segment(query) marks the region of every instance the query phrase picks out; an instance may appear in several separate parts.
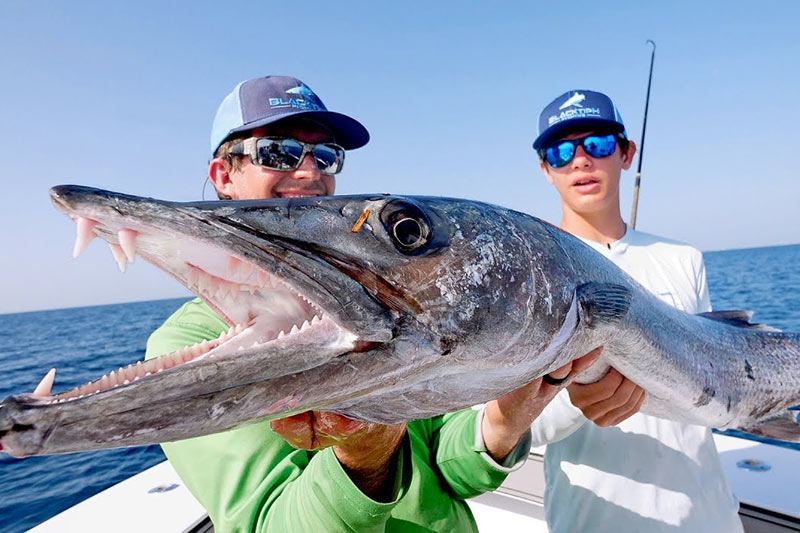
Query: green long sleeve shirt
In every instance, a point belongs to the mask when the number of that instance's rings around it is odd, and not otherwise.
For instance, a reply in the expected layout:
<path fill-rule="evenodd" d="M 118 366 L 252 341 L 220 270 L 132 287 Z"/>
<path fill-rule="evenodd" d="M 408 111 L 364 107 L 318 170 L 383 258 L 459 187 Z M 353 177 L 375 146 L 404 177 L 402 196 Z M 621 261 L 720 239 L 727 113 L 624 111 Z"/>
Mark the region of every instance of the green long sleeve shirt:
<path fill-rule="evenodd" d="M 269 422 L 261 422 L 225 432 L 161 445 L 168 458 L 188 488 L 208 512 L 217 531 L 312 532 L 357 531 L 417 532 L 426 531 L 477 532 L 475 521 L 464 499 L 496 489 L 513 469 L 498 465 L 485 452 L 478 428 L 477 411 L 466 410 L 410 423 L 398 457 L 393 502 L 381 503 L 371 500 L 353 484 L 330 448 L 315 452 L 295 449 L 270 430 Z M 229 326 L 204 303 L 196 299 L 185 304 L 152 334 L 147 344 L 146 358 L 151 358 L 203 340 L 215 338 Z M 510 462 L 520 465 L 529 447 L 529 440 L 517 447 Z"/>

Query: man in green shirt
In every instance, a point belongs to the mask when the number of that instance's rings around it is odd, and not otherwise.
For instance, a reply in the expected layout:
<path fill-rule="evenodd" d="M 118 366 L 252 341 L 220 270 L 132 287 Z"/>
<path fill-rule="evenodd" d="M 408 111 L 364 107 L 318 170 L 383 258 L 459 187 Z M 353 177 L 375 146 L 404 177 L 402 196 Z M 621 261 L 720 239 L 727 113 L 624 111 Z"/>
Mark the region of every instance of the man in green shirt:
<path fill-rule="evenodd" d="M 521 465 L 528 453 L 531 422 L 561 387 L 567 384 L 547 385 L 540 379 L 478 410 L 468 410 L 394 426 L 363 423 L 333 413 L 309 412 L 268 423 L 256 423 L 236 430 L 163 445 L 164 451 L 188 487 L 208 511 L 217 531 L 474 531 L 477 527 L 464 499 L 498 488 L 509 472 Z M 208 176 L 221 199 L 259 199 L 333 194 L 346 149 L 356 149 L 368 143 L 369 133 L 360 123 L 345 115 L 327 110 L 321 100 L 304 83 L 291 77 L 271 76 L 241 82 L 221 103 L 213 124 Z M 152 358 L 216 336 L 230 327 L 209 307 L 197 298 L 181 307 L 148 340 L 146 358 Z M 595 361 L 598 351 L 552 373 L 550 383 L 574 375 Z M 252 152 L 245 153 L 243 139 L 258 139 Z"/>

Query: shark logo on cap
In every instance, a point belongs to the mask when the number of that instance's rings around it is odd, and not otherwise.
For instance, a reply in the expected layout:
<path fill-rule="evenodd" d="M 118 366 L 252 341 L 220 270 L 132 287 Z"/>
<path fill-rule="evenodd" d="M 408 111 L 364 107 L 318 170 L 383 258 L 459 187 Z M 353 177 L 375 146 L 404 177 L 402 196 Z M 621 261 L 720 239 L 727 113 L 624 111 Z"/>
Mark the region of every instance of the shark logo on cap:
<path fill-rule="evenodd" d="M 568 107 L 574 106 L 577 107 L 584 107 L 579 103 L 585 100 L 585 96 L 586 95 L 576 92 L 571 96 L 560 106 L 559 105 L 559 110 L 562 110 Z"/>
<path fill-rule="evenodd" d="M 269 103 L 272 108 L 285 108 L 287 107 L 304 110 L 326 110 L 324 106 L 315 93 L 306 85 L 301 82 L 298 86 L 285 90 L 288 98 L 269 98 Z"/>
<path fill-rule="evenodd" d="M 291 94 L 297 94 L 309 97 L 316 97 L 315 93 L 311 89 L 301 82 L 299 86 L 286 90 L 286 93 Z"/>

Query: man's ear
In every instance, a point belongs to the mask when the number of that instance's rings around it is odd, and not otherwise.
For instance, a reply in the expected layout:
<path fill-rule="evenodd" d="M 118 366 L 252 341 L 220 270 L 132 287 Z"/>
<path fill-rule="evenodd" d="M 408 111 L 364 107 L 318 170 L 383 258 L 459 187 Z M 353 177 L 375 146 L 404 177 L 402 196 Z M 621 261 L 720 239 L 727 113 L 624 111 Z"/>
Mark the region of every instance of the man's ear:
<path fill-rule="evenodd" d="M 544 160 L 540 159 L 539 158 L 539 162 L 540 168 L 548 181 L 551 185 L 555 184 L 549 173 L 549 170 L 547 165 Z"/>
<path fill-rule="evenodd" d="M 209 179 L 219 193 L 230 198 L 234 197 L 234 185 L 230 177 L 231 167 L 229 162 L 223 158 L 214 158 L 209 162 L 208 173 Z"/>
<path fill-rule="evenodd" d="M 637 149 L 635 142 L 629 140 L 628 148 L 622 156 L 623 163 L 622 168 L 627 171 L 631 166 Z"/>

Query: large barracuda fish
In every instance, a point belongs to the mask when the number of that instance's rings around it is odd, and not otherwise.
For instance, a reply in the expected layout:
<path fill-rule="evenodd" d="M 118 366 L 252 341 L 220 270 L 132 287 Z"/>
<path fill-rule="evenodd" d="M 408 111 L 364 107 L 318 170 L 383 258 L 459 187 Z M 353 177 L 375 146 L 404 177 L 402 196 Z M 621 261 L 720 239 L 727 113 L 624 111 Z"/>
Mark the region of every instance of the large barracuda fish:
<path fill-rule="evenodd" d="M 130 366 L 68 392 L 13 395 L 0 404 L 0 444 L 5 452 L 18 457 L 173 441 L 230 429 L 257 420 L 273 419 L 308 410 L 330 410 L 364 421 L 394 423 L 436 415 L 498 398 L 602 344 L 603 356 L 580 380 L 594 381 L 611 366 L 647 390 L 643 413 L 712 427 L 735 429 L 800 442 L 800 427 L 790 408 L 800 403 L 800 334 L 755 330 L 739 312 L 693 316 L 668 306 L 581 241 L 534 217 L 483 203 L 454 199 L 373 195 L 230 202 L 173 203 L 76 186 L 59 186 L 50 191 L 55 206 L 78 222 L 77 254 L 96 235 L 109 243 L 122 269 L 137 254 L 175 277 L 214 308 L 232 327 L 216 339 Z"/>

